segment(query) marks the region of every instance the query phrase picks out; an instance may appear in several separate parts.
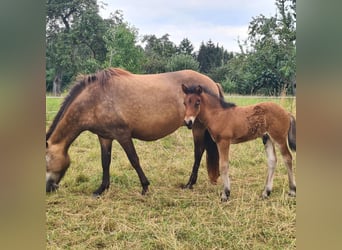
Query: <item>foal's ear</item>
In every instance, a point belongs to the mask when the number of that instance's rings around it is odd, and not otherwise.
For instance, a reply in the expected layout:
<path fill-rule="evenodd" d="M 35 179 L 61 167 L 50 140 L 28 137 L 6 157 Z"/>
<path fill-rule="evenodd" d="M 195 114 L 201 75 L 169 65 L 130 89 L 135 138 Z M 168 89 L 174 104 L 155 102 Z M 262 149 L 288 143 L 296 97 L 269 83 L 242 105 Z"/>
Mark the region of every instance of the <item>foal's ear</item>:
<path fill-rule="evenodd" d="M 188 94 L 188 87 L 186 85 L 182 84 L 182 89 L 185 94 Z"/>
<path fill-rule="evenodd" d="M 201 86 L 199 84 L 195 89 L 195 93 L 199 95 L 201 94 L 203 90 Z"/>

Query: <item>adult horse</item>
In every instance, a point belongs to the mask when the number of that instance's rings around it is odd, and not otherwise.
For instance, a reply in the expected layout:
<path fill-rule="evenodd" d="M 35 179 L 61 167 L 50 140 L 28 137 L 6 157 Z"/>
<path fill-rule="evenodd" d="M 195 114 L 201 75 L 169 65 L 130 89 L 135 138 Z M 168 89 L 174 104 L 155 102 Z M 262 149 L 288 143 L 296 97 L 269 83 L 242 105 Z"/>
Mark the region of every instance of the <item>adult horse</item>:
<path fill-rule="evenodd" d="M 220 174 L 224 184 L 221 200 L 226 202 L 230 194 L 230 182 L 228 173 L 229 167 L 229 145 L 253 140 L 257 138 L 262 137 L 267 157 L 268 171 L 265 188 L 262 195 L 265 198 L 269 196 L 272 190 L 274 173 L 277 161 L 274 144 L 278 146 L 288 171 L 289 187 L 289 195 L 296 196 L 296 186 L 293 175 L 292 166 L 292 156 L 288 146 L 294 151 L 296 150 L 296 122 L 294 116 L 292 115 L 279 105 L 271 102 L 267 102 L 241 107 L 239 107 L 232 103 L 228 103 L 219 98 L 204 86 L 190 86 L 182 85 L 183 92 L 186 94 L 184 102 L 186 109 L 184 120 L 189 129 L 195 121 L 200 120 L 208 129 L 210 134 L 217 144 L 219 155 Z"/>
<path fill-rule="evenodd" d="M 138 174 L 142 187 L 142 194 L 145 194 L 148 189 L 149 182 L 140 166 L 139 159 L 133 144 L 132 138 L 148 141 L 156 140 L 170 134 L 184 124 L 185 108 L 183 104 L 184 96 L 182 91 L 181 84 L 199 83 L 205 86 L 218 96 L 223 96 L 219 85 L 206 76 L 191 70 L 147 75 L 139 75 L 117 68 L 110 68 L 91 75 L 82 76 L 70 91 L 53 121 L 46 135 L 46 192 L 55 191 L 70 164 L 70 159 L 68 153 L 69 145 L 85 130 L 90 131 L 98 136 L 101 148 L 101 158 L 103 171 L 102 182 L 98 189 L 94 191 L 94 195 L 99 195 L 110 186 L 109 169 L 111 158 L 112 141 L 117 140 L 125 152 L 131 164 Z M 196 183 L 198 170 L 202 155 L 205 149 L 207 150 L 207 167 L 210 180 L 215 183 L 219 175 L 218 166 L 218 154 L 216 145 L 202 124 L 197 121 L 193 129 L 193 134 L 195 150 L 195 159 L 191 175 L 185 187 L 190 188 Z"/>

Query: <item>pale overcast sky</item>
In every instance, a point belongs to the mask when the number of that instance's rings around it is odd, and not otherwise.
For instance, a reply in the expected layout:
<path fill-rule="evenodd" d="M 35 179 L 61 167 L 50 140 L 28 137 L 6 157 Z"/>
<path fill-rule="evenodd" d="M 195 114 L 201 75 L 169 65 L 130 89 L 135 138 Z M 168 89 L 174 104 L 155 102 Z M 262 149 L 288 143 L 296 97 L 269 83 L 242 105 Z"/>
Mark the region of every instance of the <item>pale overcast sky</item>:
<path fill-rule="evenodd" d="M 247 36 L 248 26 L 252 18 L 262 14 L 267 17 L 274 16 L 276 12 L 275 0 L 172 0 L 168 1 L 156 0 L 103 0 L 101 1 L 108 4 L 104 9 L 100 9 L 100 13 L 102 17 L 107 18 L 111 12 L 122 9 L 124 20 L 139 30 L 139 36 L 155 34 L 158 38 L 167 33 L 170 35 L 169 39 L 177 45 L 184 38 L 188 38 L 193 44 L 197 52 L 202 41 L 207 42 L 210 38 L 215 44 L 218 43 L 229 51 L 239 52 L 237 39 L 244 40 Z"/>

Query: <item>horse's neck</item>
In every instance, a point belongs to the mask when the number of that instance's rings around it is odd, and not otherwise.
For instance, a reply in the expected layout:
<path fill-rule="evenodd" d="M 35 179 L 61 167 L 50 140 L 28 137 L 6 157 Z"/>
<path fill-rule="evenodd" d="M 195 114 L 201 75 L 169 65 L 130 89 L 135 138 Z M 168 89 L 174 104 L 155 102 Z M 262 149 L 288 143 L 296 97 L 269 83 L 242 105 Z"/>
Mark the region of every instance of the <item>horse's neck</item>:
<path fill-rule="evenodd" d="M 58 124 L 57 126 L 51 135 L 48 141 L 51 144 L 58 144 L 60 145 L 67 151 L 71 144 L 78 136 L 82 131 L 82 130 L 76 127 L 71 127 L 66 124 L 68 124 L 65 119 L 64 117 Z"/>
<path fill-rule="evenodd" d="M 215 117 L 224 110 L 220 103 L 220 100 L 208 94 L 206 94 L 202 99 L 200 119 L 201 120 L 209 127 L 211 126 L 211 123 L 215 123 Z"/>

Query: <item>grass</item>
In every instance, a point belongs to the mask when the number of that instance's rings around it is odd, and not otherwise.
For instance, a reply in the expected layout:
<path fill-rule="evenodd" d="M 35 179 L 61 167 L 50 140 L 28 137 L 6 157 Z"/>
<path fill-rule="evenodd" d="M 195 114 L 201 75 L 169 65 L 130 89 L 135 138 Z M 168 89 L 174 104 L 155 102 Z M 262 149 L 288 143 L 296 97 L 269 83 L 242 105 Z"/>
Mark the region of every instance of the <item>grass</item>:
<path fill-rule="evenodd" d="M 88 132 L 82 133 L 72 145 L 69 151 L 72 162 L 70 167 L 61 183 L 58 192 L 46 195 L 46 209 L 47 249 L 296 249 L 296 199 L 287 196 L 288 188 L 287 172 L 279 154 L 277 168 L 274 181 L 274 189 L 269 199 L 263 200 L 261 196 L 266 176 L 266 158 L 261 139 L 231 146 L 230 158 L 231 196 L 227 203 L 220 203 L 221 181 L 216 186 L 209 183 L 204 163 L 201 164 L 197 183 L 192 190 L 184 190 L 179 187 L 188 181 L 193 161 L 193 148 L 191 132 L 183 127 L 174 133 L 160 140 L 153 142 L 134 141 L 144 172 L 151 182 L 149 193 L 145 196 L 140 195 L 141 189 L 138 177 L 118 143 L 113 141 L 111 172 L 111 187 L 101 198 L 95 199 L 90 196 L 100 183 L 102 174 L 100 156 L 100 148 L 96 136 Z M 48 128 L 62 100 L 58 98 L 47 98 L 46 109 L 47 115 L 46 122 Z M 261 97 L 250 98 L 227 96 L 227 100 L 243 105 L 264 101 Z M 292 99 L 266 99 L 279 103 L 295 114 L 296 100 Z M 294 159 L 294 170 L 297 163 Z"/>

